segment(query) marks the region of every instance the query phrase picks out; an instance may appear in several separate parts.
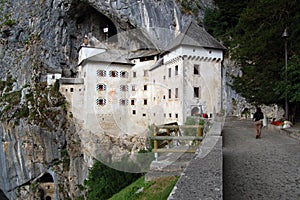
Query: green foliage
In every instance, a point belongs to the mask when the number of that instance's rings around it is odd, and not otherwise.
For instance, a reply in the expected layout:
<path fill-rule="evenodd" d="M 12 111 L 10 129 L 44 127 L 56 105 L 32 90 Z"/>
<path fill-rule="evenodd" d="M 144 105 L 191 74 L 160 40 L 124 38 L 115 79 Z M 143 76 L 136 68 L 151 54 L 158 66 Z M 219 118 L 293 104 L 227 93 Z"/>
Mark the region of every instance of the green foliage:
<path fill-rule="evenodd" d="M 280 0 L 240 1 L 216 0 L 218 9 L 214 10 L 207 10 L 205 16 L 204 22 L 207 29 L 214 35 L 222 39 L 229 48 L 229 53 L 232 59 L 236 61 L 237 65 L 242 71 L 241 76 L 231 76 L 232 80 L 229 85 L 238 93 L 245 97 L 248 102 L 259 104 L 264 104 L 283 103 L 280 93 L 276 90 L 278 82 L 282 82 L 282 68 L 284 68 L 284 40 L 281 35 L 285 27 L 288 27 L 289 34 L 288 45 L 289 56 L 294 55 L 299 55 L 300 51 L 300 40 L 299 36 L 300 30 L 300 4 L 295 0 L 290 1 Z"/>
<path fill-rule="evenodd" d="M 98 200 L 107 199 L 122 189 L 130 184 L 142 175 L 138 174 L 135 174 L 119 171 L 109 167 L 105 165 L 99 161 L 96 161 L 92 168 L 90 170 L 89 175 L 87 180 L 85 180 L 84 185 L 88 188 L 88 192 L 87 194 L 88 200 Z"/>
<path fill-rule="evenodd" d="M 282 75 L 281 80 L 277 86 L 276 94 L 281 98 L 279 99 L 285 99 L 286 94 L 290 102 L 300 102 L 300 57 L 295 55 L 289 59 L 287 69 L 283 68 L 281 74 Z"/>
<path fill-rule="evenodd" d="M 110 198 L 110 200 L 140 200 L 144 199 L 151 200 L 166 200 L 176 183 L 178 179 L 177 177 L 169 177 L 158 179 L 154 181 L 145 182 L 145 177 L 143 176 L 127 187 L 125 188 L 121 191 Z M 142 188 L 143 188 L 143 191 L 139 193 L 135 193 Z"/>

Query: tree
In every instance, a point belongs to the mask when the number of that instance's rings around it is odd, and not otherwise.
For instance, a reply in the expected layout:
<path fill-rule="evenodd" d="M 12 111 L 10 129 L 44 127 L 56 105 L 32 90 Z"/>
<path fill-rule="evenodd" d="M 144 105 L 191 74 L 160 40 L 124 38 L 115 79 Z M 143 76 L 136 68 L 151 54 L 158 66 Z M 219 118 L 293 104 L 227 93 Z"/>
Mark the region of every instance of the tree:
<path fill-rule="evenodd" d="M 267 104 L 278 103 L 283 104 L 282 99 L 276 90 L 278 82 L 282 77 L 281 73 L 284 66 L 284 42 L 281 35 L 286 26 L 290 27 L 291 35 L 290 42 L 299 41 L 299 39 L 294 32 L 299 30 L 299 24 L 294 23 L 299 20 L 299 5 L 296 0 L 287 2 L 284 0 L 261 0 L 259 1 L 251 1 L 241 14 L 233 36 L 232 48 L 230 49 L 233 57 L 238 63 L 242 72 L 242 76 L 233 77 L 232 88 L 238 93 L 245 97 L 248 102 L 260 104 Z M 295 49 L 290 49 L 290 52 L 295 52 L 300 51 Z M 298 44 L 294 44 L 294 47 L 298 47 Z"/>
<path fill-rule="evenodd" d="M 288 64 L 287 70 L 283 69 L 281 73 L 282 76 L 280 81 L 277 87 L 277 95 L 278 95 L 280 99 L 285 99 L 286 95 L 289 101 L 289 102 L 296 103 L 300 102 L 300 58 L 298 55 L 294 55 L 289 59 Z M 287 76 L 286 81 L 285 79 L 285 75 Z"/>
<path fill-rule="evenodd" d="M 105 200 L 109 198 L 114 194 L 118 192 L 122 189 L 130 184 L 137 179 L 141 177 L 141 174 L 136 174 L 125 172 L 119 171 L 109 167 L 97 160 L 91 169 L 87 180 L 85 180 L 84 185 L 88 188 L 88 192 L 87 196 L 89 200 Z"/>

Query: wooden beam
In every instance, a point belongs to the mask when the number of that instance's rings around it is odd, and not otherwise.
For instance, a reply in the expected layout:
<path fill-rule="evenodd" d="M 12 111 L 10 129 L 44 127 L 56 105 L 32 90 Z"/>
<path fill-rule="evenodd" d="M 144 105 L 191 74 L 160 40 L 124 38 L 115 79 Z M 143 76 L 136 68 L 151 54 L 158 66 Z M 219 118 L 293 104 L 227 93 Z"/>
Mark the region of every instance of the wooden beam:
<path fill-rule="evenodd" d="M 159 140 L 203 140 L 203 137 L 201 136 L 151 136 L 150 139 Z"/>

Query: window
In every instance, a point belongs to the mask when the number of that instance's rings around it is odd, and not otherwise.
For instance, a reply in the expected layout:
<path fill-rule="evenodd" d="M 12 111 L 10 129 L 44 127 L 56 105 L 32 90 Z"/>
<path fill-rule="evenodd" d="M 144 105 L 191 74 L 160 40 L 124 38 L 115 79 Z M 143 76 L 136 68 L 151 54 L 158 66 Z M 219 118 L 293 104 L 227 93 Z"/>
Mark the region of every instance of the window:
<path fill-rule="evenodd" d="M 144 85 L 144 89 L 146 92 L 147 88 L 147 85 Z"/>
<path fill-rule="evenodd" d="M 74 88 L 70 88 L 70 92 L 74 92 Z"/>
<path fill-rule="evenodd" d="M 55 79 L 55 75 L 52 75 L 52 79 Z"/>
<path fill-rule="evenodd" d="M 106 85 L 104 84 L 97 84 L 96 87 L 97 91 L 101 92 L 99 91 L 105 91 L 106 89 Z"/>
<path fill-rule="evenodd" d="M 178 65 L 176 65 L 175 68 L 175 76 L 178 75 Z"/>
<path fill-rule="evenodd" d="M 136 110 L 132 110 L 132 114 L 135 115 L 136 114 Z"/>
<path fill-rule="evenodd" d="M 121 78 L 128 78 L 128 72 L 124 71 L 121 71 Z"/>
<path fill-rule="evenodd" d="M 135 78 L 137 74 L 136 73 L 134 70 L 133 75 L 134 79 Z"/>
<path fill-rule="evenodd" d="M 199 87 L 194 87 L 194 97 L 199 98 L 200 94 L 199 96 Z"/>
<path fill-rule="evenodd" d="M 166 76 L 163 76 L 163 80 L 167 79 L 166 78 Z"/>
<path fill-rule="evenodd" d="M 170 119 L 172 116 L 172 114 L 170 112 L 169 115 Z"/>
<path fill-rule="evenodd" d="M 163 99 L 166 99 L 166 97 L 167 96 L 163 95 Z"/>
<path fill-rule="evenodd" d="M 106 105 L 106 99 L 99 98 L 96 100 L 96 104 L 100 106 L 102 106 Z"/>
<path fill-rule="evenodd" d="M 124 92 L 128 91 L 128 86 L 126 85 L 120 85 L 120 91 Z"/>
<path fill-rule="evenodd" d="M 106 71 L 104 70 L 97 70 L 97 76 L 101 77 L 105 77 L 106 75 Z"/>
<path fill-rule="evenodd" d="M 168 71 L 168 76 L 170 79 L 171 75 L 171 68 L 169 68 Z"/>
<path fill-rule="evenodd" d="M 136 91 L 136 89 L 135 85 L 132 85 L 132 91 Z"/>
<path fill-rule="evenodd" d="M 175 113 L 175 118 L 178 119 L 178 113 Z"/>
<path fill-rule="evenodd" d="M 109 71 L 109 76 L 112 77 L 118 77 L 118 71 L 114 71 L 116 70 L 112 71 Z"/>
<path fill-rule="evenodd" d="M 144 105 L 147 105 L 147 99 L 144 99 Z"/>
<path fill-rule="evenodd" d="M 146 113 L 143 113 L 142 116 L 145 117 L 146 115 Z"/>
<path fill-rule="evenodd" d="M 120 105 L 128 105 L 128 100 L 124 99 L 120 99 Z"/>
<path fill-rule="evenodd" d="M 169 99 L 171 99 L 171 89 L 169 89 L 168 92 Z"/>
<path fill-rule="evenodd" d="M 135 105 L 135 100 L 133 98 L 131 101 L 131 105 Z"/>
<path fill-rule="evenodd" d="M 148 71 L 146 70 L 144 70 L 144 77 L 148 77 Z"/>
<path fill-rule="evenodd" d="M 175 88 L 175 98 L 178 98 L 178 88 Z"/>
<path fill-rule="evenodd" d="M 194 73 L 195 75 L 199 75 L 200 73 L 200 66 L 196 64 L 194 66 Z"/>

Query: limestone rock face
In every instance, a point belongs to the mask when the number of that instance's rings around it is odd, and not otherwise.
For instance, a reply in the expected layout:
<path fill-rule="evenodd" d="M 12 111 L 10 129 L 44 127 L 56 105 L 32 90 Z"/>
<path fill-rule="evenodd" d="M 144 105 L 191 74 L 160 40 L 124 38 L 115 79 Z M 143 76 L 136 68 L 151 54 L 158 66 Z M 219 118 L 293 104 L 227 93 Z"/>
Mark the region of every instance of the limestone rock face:
<path fill-rule="evenodd" d="M 6 194 L 9 199 L 34 199 L 34 184 L 47 173 L 51 174 L 55 187 L 55 199 L 75 198 L 82 195 L 78 187 L 86 177 L 90 161 L 81 148 L 81 140 L 78 135 L 79 128 L 66 111 L 64 103 L 59 98 L 55 98 L 51 92 L 44 94 L 46 87 L 37 87 L 44 79 L 46 74 L 58 72 L 67 77 L 75 76 L 78 56 L 78 49 L 83 41 L 84 35 L 89 34 L 99 40 L 105 40 L 122 31 L 138 28 L 144 31 L 151 37 L 162 41 L 167 39 L 166 35 L 157 35 L 157 27 L 169 30 L 176 30 L 180 31 L 189 17 L 188 12 L 182 13 L 183 5 L 177 5 L 175 0 L 107 0 L 103 1 L 87 0 L 25 0 L 0 1 L 0 112 L 1 116 L 0 131 L 0 189 Z M 139 148 L 134 143 L 141 138 L 111 138 L 107 140 L 107 144 L 119 142 L 122 150 L 129 152 Z M 202 7 L 213 4 L 208 0 L 198 1 Z M 117 39 L 121 46 L 127 44 L 126 38 L 119 37 Z M 203 10 L 197 8 L 196 18 L 203 14 Z M 108 34 L 103 32 L 103 28 L 109 28 Z M 110 151 L 120 151 L 115 149 L 109 148 Z M 84 138 L 88 141 L 94 138 Z"/>

